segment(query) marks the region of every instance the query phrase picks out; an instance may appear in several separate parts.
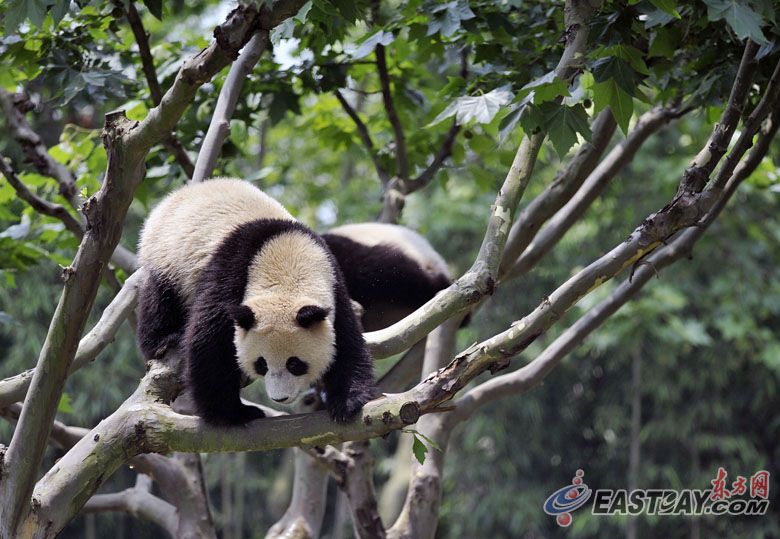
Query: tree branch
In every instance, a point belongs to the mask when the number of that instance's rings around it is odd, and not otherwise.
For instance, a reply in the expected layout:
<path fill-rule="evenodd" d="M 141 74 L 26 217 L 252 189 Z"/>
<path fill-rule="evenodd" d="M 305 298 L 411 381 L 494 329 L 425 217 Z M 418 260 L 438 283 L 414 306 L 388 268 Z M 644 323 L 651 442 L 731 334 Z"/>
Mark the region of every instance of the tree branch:
<path fill-rule="evenodd" d="M 79 207 L 78 196 L 74 178 L 68 169 L 49 155 L 48 150 L 40 137 L 32 128 L 24 117 L 24 113 L 34 108 L 24 94 L 17 94 L 11 95 L 0 87 L 0 102 L 5 113 L 7 123 L 14 138 L 21 147 L 25 155 L 40 173 L 56 180 L 59 185 L 61 195 L 72 203 L 73 207 Z"/>
<path fill-rule="evenodd" d="M 753 137 L 758 131 L 763 121 L 777 106 L 778 99 L 780 95 L 780 60 L 774 68 L 772 75 L 759 102 L 744 123 L 742 131 L 736 142 L 716 176 L 708 188 L 722 189 L 730 179 L 734 170 L 744 154 L 753 145 Z"/>
<path fill-rule="evenodd" d="M 558 242 L 574 223 L 576 223 L 593 202 L 622 169 L 626 165 L 632 161 L 636 153 L 650 136 L 659 130 L 679 114 L 674 110 L 656 107 L 641 116 L 630 134 L 610 151 L 587 178 L 579 189 L 536 235 L 528 238 L 528 245 L 515 261 L 506 255 L 503 264 L 515 262 L 504 272 L 503 280 L 509 280 L 524 274 L 537 264 Z M 519 247 L 522 243 L 518 234 L 515 247 Z"/>
<path fill-rule="evenodd" d="M 375 49 L 377 70 L 379 77 L 385 111 L 393 129 L 395 140 L 395 145 L 396 167 L 395 175 L 404 180 L 408 179 L 409 175 L 406 145 L 403 127 L 396 111 L 392 96 L 389 76 L 384 45 L 378 44 Z"/>
<path fill-rule="evenodd" d="M 383 330 L 367 333 L 365 337 L 375 357 L 386 357 L 404 350 L 427 334 L 444 321 L 457 313 L 463 312 L 494 291 L 500 262 L 514 213 L 529 181 L 538 152 L 544 139 L 544 133 L 537 133 L 523 139 L 508 173 L 495 201 L 487 228 L 477 259 L 470 269 L 450 286 L 406 318 Z M 587 44 L 588 22 L 602 0 L 574 1 L 570 0 L 565 3 L 566 44 L 560 60 L 555 69 L 556 76 L 568 81 L 579 69 L 580 58 Z"/>
<path fill-rule="evenodd" d="M 34 193 L 20 180 L 3 155 L 0 155 L 0 171 L 17 193 L 18 197 L 25 201 L 37 212 L 60 220 L 70 232 L 80 239 L 83 235 L 81 223 L 62 206 L 58 204 L 52 203 L 40 197 Z"/>
<path fill-rule="evenodd" d="M 162 91 L 159 83 L 150 49 L 149 41 L 140 16 L 133 1 L 128 1 L 125 14 L 138 46 L 143 71 L 149 88 L 152 101 L 155 106 L 159 105 L 162 99 Z M 188 176 L 192 177 L 194 169 L 193 163 L 173 131 L 164 141 L 165 145 Z"/>
<path fill-rule="evenodd" d="M 470 269 L 450 286 L 407 317 L 385 329 L 364 334 L 375 358 L 389 356 L 402 351 L 421 339 L 446 319 L 467 309 L 486 295 L 491 295 L 495 287 L 497 269 L 512 220 L 512 216 L 529 181 L 538 152 L 544 138 L 544 134 L 536 134 L 523 139 L 508 173 L 492 207 L 485 235 L 476 260 Z"/>
<path fill-rule="evenodd" d="M 137 303 L 137 294 L 138 288 L 145 278 L 145 270 L 140 269 L 126 280 L 121 290 L 104 310 L 99 320 L 92 329 L 80 341 L 69 374 L 76 371 L 95 359 L 114 339 L 122 323 L 134 310 Z M 0 409 L 15 402 L 24 400 L 34 374 L 34 369 L 30 369 L 17 375 L 0 381 Z"/>
<path fill-rule="evenodd" d="M 686 229 L 666 246 L 657 251 L 635 271 L 631 277 L 625 280 L 603 301 L 587 312 L 550 344 L 544 351 L 528 364 L 511 373 L 493 378 L 472 389 L 456 401 L 454 416 L 458 422 L 466 421 L 479 407 L 502 397 L 526 392 L 540 384 L 567 354 L 577 347 L 606 320 L 637 294 L 646 283 L 662 269 L 680 259 L 689 255 L 693 247 L 724 208 L 740 184 L 753 173 L 766 154 L 780 124 L 780 114 L 775 112 L 767 131 L 763 132 L 747 159 L 738 165 L 727 183 L 721 196 L 699 225 Z"/>
<path fill-rule="evenodd" d="M 404 206 L 407 195 L 424 188 L 432 181 L 436 173 L 441 167 L 446 159 L 451 155 L 453 146 L 460 128 L 455 119 L 452 124 L 432 162 L 414 181 L 397 173 L 390 181 L 383 184 L 383 207 L 378 221 L 389 223 L 397 223 Z M 468 75 L 468 46 L 461 51 L 461 66 L 460 70 L 461 78 L 465 81 Z"/>
<path fill-rule="evenodd" d="M 229 133 L 230 120 L 234 111 L 245 79 L 252 70 L 268 44 L 268 31 L 260 30 L 252 36 L 250 40 L 243 48 L 237 61 L 233 63 L 220 92 L 214 112 L 207 132 L 203 140 L 192 177 L 192 182 L 197 183 L 210 177 L 213 172 L 223 144 Z"/>
<path fill-rule="evenodd" d="M 10 94 L 0 87 L 0 103 L 4 111 L 12 135 L 33 165 L 40 174 L 52 178 L 58 183 L 60 194 L 68 201 L 72 208 L 79 211 L 84 201 L 77 190 L 75 179 L 68 169 L 49 155 L 48 150 L 40 137 L 32 128 L 23 114 L 34 107 L 24 94 Z M 111 257 L 111 262 L 128 273 L 135 271 L 137 264 L 135 254 L 118 244 Z"/>
<path fill-rule="evenodd" d="M 167 502 L 153 495 L 149 490 L 152 481 L 146 476 L 138 474 L 138 481 L 134 487 L 115 493 L 94 495 L 84 506 L 82 513 L 92 513 L 118 511 L 127 513 L 137 518 L 142 518 L 156 524 L 166 531 L 170 537 L 177 537 L 178 515 L 177 509 Z"/>
<path fill-rule="evenodd" d="M 523 253 L 539 230 L 541 226 L 572 198 L 585 180 L 598 164 L 616 128 L 616 123 L 610 109 L 606 107 L 593 122 L 591 141 L 583 143 L 575 155 L 539 196 L 535 198 L 522 210 L 510 231 L 501 266 L 499 270 L 499 277 L 503 279 L 508 269 L 507 264 L 513 263 Z"/>
<path fill-rule="evenodd" d="M 759 48 L 757 44 L 751 41 L 747 40 L 734 82 L 730 94 L 728 102 L 720 123 L 716 125 L 711 134 L 708 142 L 699 153 L 686 171 L 683 180 L 680 185 L 678 194 L 701 191 L 720 160 L 727 150 L 731 139 L 741 117 L 756 67 L 755 56 Z"/>
<path fill-rule="evenodd" d="M 355 123 L 358 134 L 372 161 L 383 186 L 386 186 L 390 181 L 390 175 L 383 167 L 380 159 L 366 125 L 360 118 L 357 112 L 349 103 L 343 95 L 340 90 L 335 90 L 334 94 L 344 110 L 351 119 Z"/>
<path fill-rule="evenodd" d="M 229 62 L 249 39 L 257 20 L 267 30 L 289 12 L 296 13 L 303 1 L 284 0 L 270 8 L 252 5 L 236 7 L 228 16 L 226 22 L 215 30 L 215 40 L 212 45 L 185 63 L 159 106 L 151 110 L 141 123 L 130 122 L 122 113 L 107 113 L 103 139 L 107 149 L 108 162 L 106 175 L 100 191 L 83 206 L 87 223 L 86 232 L 73 264 L 63 272 L 65 285 L 37 364 L 20 419 L 6 454 L 2 468 L 4 480 L 0 485 L 0 535 L 15 536 L 17 527 L 30 516 L 30 497 L 66 377 L 77 349 L 78 339 L 96 295 L 99 276 L 120 238 L 123 222 L 134 193 L 144 174 L 144 161 L 149 149 L 169 133 L 193 98 L 198 88 Z M 35 528 L 45 531 L 46 525 Z"/>
<path fill-rule="evenodd" d="M 409 476 L 408 488 L 401 511 L 388 532 L 388 537 L 396 539 L 411 537 L 423 539 L 431 539 L 435 536 L 438 520 L 438 511 L 441 498 L 444 461 L 451 431 L 450 424 L 450 413 L 439 413 L 421 416 L 415 429 L 422 434 L 422 441 L 428 450 L 422 465 L 409 453 L 400 457 L 411 461 L 411 472 Z M 447 321 L 429 335 L 426 342 L 425 359 L 422 371 L 421 382 L 447 364 L 455 352 L 456 334 L 462 320 L 457 317 Z M 429 443 L 428 439 L 432 440 L 438 448 Z"/>

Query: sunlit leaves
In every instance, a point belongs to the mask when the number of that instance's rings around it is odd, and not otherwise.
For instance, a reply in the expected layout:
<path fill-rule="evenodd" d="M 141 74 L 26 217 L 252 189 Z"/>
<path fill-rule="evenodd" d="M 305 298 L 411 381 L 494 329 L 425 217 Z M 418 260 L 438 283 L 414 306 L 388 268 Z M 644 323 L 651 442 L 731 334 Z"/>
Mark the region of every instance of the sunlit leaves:
<path fill-rule="evenodd" d="M 507 87 L 500 87 L 480 96 L 466 96 L 458 98 L 447 106 L 430 124 L 433 125 L 454 116 L 458 125 L 464 125 L 472 121 L 479 123 L 487 123 L 491 122 L 502 106 L 506 105 L 512 100 L 512 94 Z"/>
<path fill-rule="evenodd" d="M 357 46 L 345 46 L 345 52 L 354 59 L 360 59 L 367 56 L 373 52 L 377 45 L 381 45 L 388 46 L 394 39 L 392 32 L 386 32 L 381 30 L 368 37 Z"/>
<path fill-rule="evenodd" d="M 431 11 L 427 34 L 428 36 L 439 33 L 444 37 L 451 36 L 460 29 L 462 21 L 473 19 L 475 15 L 465 0 L 456 0 L 434 7 Z"/>

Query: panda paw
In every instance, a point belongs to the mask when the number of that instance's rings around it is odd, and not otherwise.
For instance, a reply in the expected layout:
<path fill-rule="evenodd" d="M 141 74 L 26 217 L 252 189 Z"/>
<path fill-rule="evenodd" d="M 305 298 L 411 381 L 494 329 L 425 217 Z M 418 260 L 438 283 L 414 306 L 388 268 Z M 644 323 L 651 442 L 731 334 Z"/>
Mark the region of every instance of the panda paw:
<path fill-rule="evenodd" d="M 260 408 L 253 406 L 245 405 L 241 405 L 227 413 L 213 414 L 205 414 L 204 419 L 211 424 L 225 426 L 245 426 L 249 423 L 257 419 L 264 418 L 265 414 Z"/>
<path fill-rule="evenodd" d="M 374 392 L 372 388 L 365 388 L 362 390 L 350 392 L 347 396 L 339 398 L 331 398 L 326 401 L 327 408 L 330 415 L 333 420 L 339 423 L 345 423 L 354 419 L 362 409 L 364 405 L 374 397 Z"/>

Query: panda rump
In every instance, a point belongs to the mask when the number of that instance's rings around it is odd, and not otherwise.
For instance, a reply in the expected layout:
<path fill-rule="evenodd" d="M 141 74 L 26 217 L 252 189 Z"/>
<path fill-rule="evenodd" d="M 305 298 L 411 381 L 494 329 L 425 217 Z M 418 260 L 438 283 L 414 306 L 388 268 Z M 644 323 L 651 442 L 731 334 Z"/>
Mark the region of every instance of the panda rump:
<path fill-rule="evenodd" d="M 187 381 L 199 414 L 210 423 L 241 424 L 264 415 L 259 408 L 242 404 L 240 397 L 242 375 L 254 379 L 264 375 L 268 396 L 279 402 L 290 402 L 314 383 L 323 382 L 327 409 L 336 421 L 350 420 L 375 393 L 371 358 L 352 309 L 341 271 L 323 239 L 292 217 L 277 201 L 246 182 L 233 179 L 214 179 L 203 183 L 188 185 L 170 194 L 149 215 L 141 235 L 138 258 L 149 274 L 140 292 L 138 331 L 140 348 L 147 359 L 161 359 L 169 348 L 181 346 L 187 359 Z"/>

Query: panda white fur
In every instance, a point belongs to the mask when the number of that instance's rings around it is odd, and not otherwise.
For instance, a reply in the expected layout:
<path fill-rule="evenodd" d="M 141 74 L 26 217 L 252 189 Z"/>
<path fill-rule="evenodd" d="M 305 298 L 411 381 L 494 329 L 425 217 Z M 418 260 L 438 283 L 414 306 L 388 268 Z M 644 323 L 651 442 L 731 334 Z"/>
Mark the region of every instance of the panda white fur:
<path fill-rule="evenodd" d="M 404 226 L 379 223 L 358 223 L 337 227 L 324 234 L 324 238 L 340 265 L 351 297 L 365 308 L 362 320 L 365 331 L 374 331 L 389 326 L 408 315 L 452 283 L 452 278 L 445 261 L 423 236 Z"/>
<path fill-rule="evenodd" d="M 371 359 L 352 308 L 340 269 L 322 238 L 294 219 L 279 203 L 248 183 L 238 179 L 216 179 L 186 186 L 170 194 L 151 212 L 144 225 L 139 246 L 139 259 L 149 275 L 140 292 L 138 330 L 140 347 L 147 359 L 162 358 L 168 348 L 181 344 L 188 360 L 188 380 L 199 414 L 211 423 L 242 424 L 263 415 L 260 409 L 240 403 L 241 372 L 252 379 L 264 376 L 268 396 L 278 402 L 290 403 L 316 382 L 323 381 L 328 409 L 334 419 L 344 422 L 354 416 L 374 393 Z"/>

